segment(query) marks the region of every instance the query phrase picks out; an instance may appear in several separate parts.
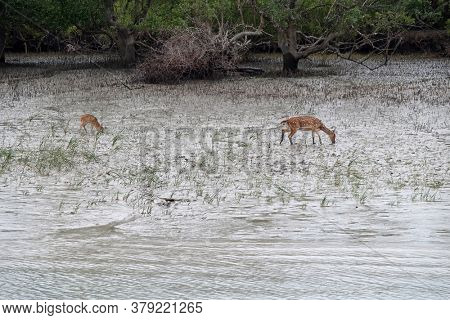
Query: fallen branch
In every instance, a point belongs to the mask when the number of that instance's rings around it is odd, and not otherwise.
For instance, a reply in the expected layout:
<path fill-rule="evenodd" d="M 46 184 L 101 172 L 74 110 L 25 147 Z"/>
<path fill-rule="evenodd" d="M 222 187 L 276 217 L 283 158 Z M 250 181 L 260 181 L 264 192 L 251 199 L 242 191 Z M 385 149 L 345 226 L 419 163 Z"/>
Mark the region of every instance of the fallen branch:
<path fill-rule="evenodd" d="M 234 71 L 246 74 L 255 75 L 260 75 L 264 73 L 265 72 L 263 69 L 254 67 L 237 67 L 233 70 L 230 71 Z"/>

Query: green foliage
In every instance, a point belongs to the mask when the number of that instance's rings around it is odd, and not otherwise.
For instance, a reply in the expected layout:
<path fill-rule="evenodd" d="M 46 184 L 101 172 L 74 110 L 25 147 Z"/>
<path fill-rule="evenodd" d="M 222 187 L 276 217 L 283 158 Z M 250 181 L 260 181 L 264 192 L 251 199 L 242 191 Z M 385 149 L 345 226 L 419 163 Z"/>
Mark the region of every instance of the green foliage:
<path fill-rule="evenodd" d="M 74 25 L 83 27 L 85 29 L 98 29 L 103 27 L 106 24 L 104 10 L 103 1 L 99 0 L 58 0 L 61 4 L 61 14 L 65 21 L 66 28 Z"/>
<path fill-rule="evenodd" d="M 265 31 L 271 34 L 275 34 L 276 29 L 294 25 L 298 30 L 311 35 L 321 35 L 331 30 L 336 31 L 340 30 L 350 34 L 355 28 L 367 32 L 390 32 L 399 27 L 416 27 L 446 29 L 450 31 L 449 0 L 376 0 L 372 1 L 360 0 L 200 0 L 153 0 L 147 13 L 141 16 L 142 6 L 141 0 L 114 0 L 114 9 L 118 22 L 126 28 L 156 32 L 163 32 L 187 27 L 200 23 L 208 23 L 213 26 L 224 25 L 229 29 L 242 27 L 242 22 L 255 26 L 259 24 L 259 11 L 252 8 L 252 2 L 271 19 L 265 19 Z M 64 36 L 78 35 L 81 30 L 99 31 L 108 27 L 106 19 L 105 0 L 5 0 L 8 5 L 0 4 L 0 24 L 12 37 L 13 31 L 19 32 L 27 39 L 43 38 L 47 30 L 53 34 Z M 239 4 L 243 5 L 239 11 Z"/>
<path fill-rule="evenodd" d="M 93 30 L 102 28 L 105 24 L 103 4 L 103 0 L 6 0 L 7 4 L 0 8 L 0 23 L 11 37 L 16 33 L 20 33 L 24 39 L 41 39 L 49 33 L 57 36 L 66 35 L 77 30 L 77 26 L 84 29 Z"/>
<path fill-rule="evenodd" d="M 181 27 L 186 27 L 188 23 L 186 18 L 189 12 L 189 8 L 184 3 L 188 1 L 155 1 L 152 6 L 152 7 L 143 23 L 142 27 L 151 31 L 156 31 L 158 32 L 166 30 L 170 30 Z"/>
<path fill-rule="evenodd" d="M 397 1 L 385 0 L 372 1 L 354 0 L 300 0 L 296 1 L 284 0 L 255 0 L 257 6 L 269 17 L 272 25 L 282 29 L 292 25 L 306 34 L 319 35 L 331 30 L 348 32 L 355 29 L 361 29 L 367 32 L 388 32 L 403 27 L 445 28 L 448 12 L 448 2 L 443 0 L 432 1 L 428 0 L 401 0 Z"/>
<path fill-rule="evenodd" d="M 13 158 L 13 153 L 12 149 L 8 148 L 0 148 L 0 174 L 3 174 L 7 169 Z"/>
<path fill-rule="evenodd" d="M 257 0 L 259 7 L 270 16 L 273 24 L 277 25 L 281 28 L 287 28 L 288 24 L 293 25 L 299 30 L 307 34 L 320 35 L 330 30 L 337 31 L 348 31 L 361 28 L 372 29 L 378 31 L 388 30 L 403 23 L 413 23 L 401 9 L 399 12 L 399 6 L 391 1 L 375 1 L 373 5 L 367 5 L 368 1 L 348 0 L 307 0 L 294 2 L 294 6 L 289 6 L 290 1 L 286 0 Z"/>
<path fill-rule="evenodd" d="M 66 29 L 72 25 L 78 25 L 86 27 L 98 25 L 104 20 L 101 0 L 12 0 L 8 0 L 7 3 L 4 23 L 11 28 L 33 28 L 38 30 L 44 28 L 56 33 Z"/>
<path fill-rule="evenodd" d="M 416 24 L 420 25 L 424 25 L 427 27 L 435 27 L 439 28 L 444 27 L 445 21 L 445 10 L 449 11 L 448 10 L 448 1 L 439 0 L 434 2 L 437 7 L 433 8 L 432 1 L 426 0 L 403 0 L 401 3 L 401 7 L 403 7 L 405 12 L 413 19 Z M 445 9 L 445 5 L 447 5 L 447 9 Z"/>
<path fill-rule="evenodd" d="M 239 15 L 235 1 L 225 0 L 211 0 L 207 1 L 201 0 L 178 0 L 174 1 L 158 0 L 153 2 L 146 18 L 143 22 L 141 27 L 150 31 L 154 31 L 158 32 L 188 27 L 200 23 L 207 23 L 214 25 L 217 23 L 221 23 L 234 25 L 238 24 Z"/>

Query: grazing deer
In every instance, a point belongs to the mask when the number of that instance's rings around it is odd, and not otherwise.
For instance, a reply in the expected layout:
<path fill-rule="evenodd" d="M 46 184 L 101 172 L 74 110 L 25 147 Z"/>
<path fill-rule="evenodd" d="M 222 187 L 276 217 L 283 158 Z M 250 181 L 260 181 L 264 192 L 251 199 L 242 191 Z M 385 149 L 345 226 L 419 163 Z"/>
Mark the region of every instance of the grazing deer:
<path fill-rule="evenodd" d="M 281 122 L 285 126 L 282 130 L 282 134 L 280 144 L 283 142 L 285 132 L 290 132 L 288 137 L 291 145 L 293 144 L 292 138 L 295 133 L 299 130 L 306 131 L 312 131 L 313 144 L 315 144 L 314 138 L 314 134 L 317 134 L 319 138 L 320 144 L 322 144 L 321 138 L 318 132 L 320 130 L 325 132 L 329 136 L 333 145 L 335 142 L 336 136 L 335 131 L 327 128 L 318 118 L 310 116 L 298 116 L 296 117 L 292 117 Z"/>
<path fill-rule="evenodd" d="M 90 114 L 85 114 L 80 117 L 80 131 L 82 127 L 85 131 L 87 133 L 85 126 L 90 123 L 98 132 L 103 132 L 104 129 L 98 121 L 96 117 Z"/>

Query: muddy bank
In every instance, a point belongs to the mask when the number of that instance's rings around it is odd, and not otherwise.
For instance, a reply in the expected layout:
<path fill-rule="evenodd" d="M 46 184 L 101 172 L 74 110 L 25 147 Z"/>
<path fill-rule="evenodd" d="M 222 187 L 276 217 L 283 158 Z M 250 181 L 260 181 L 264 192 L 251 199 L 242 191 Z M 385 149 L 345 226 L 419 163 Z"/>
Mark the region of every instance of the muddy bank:
<path fill-rule="evenodd" d="M 450 236 L 448 211 L 450 204 L 449 60 L 397 57 L 389 65 L 374 72 L 333 61 L 331 57 L 318 57 L 301 65 L 307 76 L 291 77 L 236 77 L 215 81 L 195 81 L 174 85 L 144 85 L 134 83 L 128 69 L 102 69 L 64 70 L 41 76 L 46 67 L 7 68 L 0 76 L 0 199 L 3 205 L 0 239 L 6 251 L 1 254 L 0 276 L 4 296 L 9 298 L 52 297 L 77 298 L 102 298 L 149 297 L 170 298 L 448 298 L 450 293 L 449 254 Z M 312 145 L 311 135 L 299 133 L 294 138 L 295 145 L 280 144 L 279 119 L 293 114 L 310 114 L 319 117 L 326 125 L 337 129 L 336 145 L 331 145 L 326 135 L 322 135 L 323 144 Z M 103 135 L 79 133 L 79 116 L 84 113 L 94 113 L 106 128 Z M 259 57 L 254 63 L 275 66 L 278 58 Z M 15 290 L 19 283 L 23 289 L 20 293 Z M 30 271 L 39 277 L 29 278 Z"/>

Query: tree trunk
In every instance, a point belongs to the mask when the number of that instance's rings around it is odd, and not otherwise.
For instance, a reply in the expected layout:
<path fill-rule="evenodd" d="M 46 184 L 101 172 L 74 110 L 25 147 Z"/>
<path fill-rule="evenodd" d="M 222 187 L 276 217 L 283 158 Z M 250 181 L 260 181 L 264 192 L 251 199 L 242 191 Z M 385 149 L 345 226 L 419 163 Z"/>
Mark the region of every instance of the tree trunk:
<path fill-rule="evenodd" d="M 278 30 L 278 45 L 282 52 L 283 58 L 283 72 L 289 73 L 293 73 L 297 71 L 298 64 L 299 60 L 297 53 L 297 41 L 296 30 L 294 25 L 290 25 L 287 29 L 282 29 Z"/>
<path fill-rule="evenodd" d="M 4 27 L 0 26 L 0 64 L 4 64 L 5 62 L 5 55 L 6 37 L 6 31 Z"/>
<path fill-rule="evenodd" d="M 293 73 L 297 72 L 299 59 L 295 57 L 290 53 L 289 52 L 284 54 L 283 55 L 283 72 L 289 73 Z"/>
<path fill-rule="evenodd" d="M 118 36 L 118 43 L 119 51 L 122 63 L 127 66 L 135 64 L 136 60 L 135 38 L 133 32 L 125 28 L 120 28 L 117 30 Z"/>
<path fill-rule="evenodd" d="M 436 10 L 438 6 L 438 0 L 431 0 L 431 8 L 434 10 Z"/>

